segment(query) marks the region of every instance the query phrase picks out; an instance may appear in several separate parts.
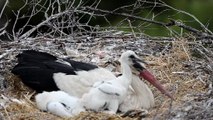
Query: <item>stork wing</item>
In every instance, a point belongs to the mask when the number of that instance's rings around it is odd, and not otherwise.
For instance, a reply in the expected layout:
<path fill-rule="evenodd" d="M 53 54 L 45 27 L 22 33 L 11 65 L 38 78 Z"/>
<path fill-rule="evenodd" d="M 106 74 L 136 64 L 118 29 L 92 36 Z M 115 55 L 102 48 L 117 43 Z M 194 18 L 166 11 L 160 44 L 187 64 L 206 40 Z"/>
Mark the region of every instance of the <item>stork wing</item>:
<path fill-rule="evenodd" d="M 66 65 L 55 62 L 49 62 L 45 63 L 21 63 L 17 65 L 13 68 L 12 73 L 16 74 L 17 75 L 21 78 L 23 83 L 37 91 L 37 92 L 48 91 L 58 90 L 58 88 L 55 83 L 53 79 L 53 74 L 58 72 L 62 72 L 68 74 L 75 74 L 75 71 L 74 73 L 73 68 L 67 65 L 66 67 Z M 64 67 L 61 67 L 62 66 Z"/>
<path fill-rule="evenodd" d="M 71 65 L 74 69 L 76 71 L 84 70 L 87 71 L 92 70 L 98 68 L 98 66 L 88 63 L 81 62 L 68 59 L 62 59 L 65 61 L 71 64 Z"/>
<path fill-rule="evenodd" d="M 75 95 L 80 96 L 84 93 L 87 92 L 94 83 L 100 80 L 109 80 L 113 78 L 115 78 L 114 74 L 107 70 L 91 64 L 67 59 L 61 59 L 54 56 L 50 54 L 33 50 L 26 50 L 21 53 L 17 56 L 18 60 L 18 64 L 12 69 L 12 73 L 19 76 L 22 80 L 23 83 L 32 88 L 38 92 L 47 91 L 52 91 L 60 89 L 65 91 L 68 92 L 75 93 Z M 52 77 L 57 73 L 64 73 L 64 78 L 67 78 L 65 79 L 58 78 L 57 80 Z M 78 79 L 73 79 L 76 78 Z"/>
<path fill-rule="evenodd" d="M 99 86 L 97 88 L 102 92 L 109 95 L 113 95 L 120 96 L 125 92 L 122 86 L 117 86 L 117 84 L 113 84 L 109 82 L 105 81 L 107 82 L 105 82 Z"/>
<path fill-rule="evenodd" d="M 37 92 L 48 91 L 58 90 L 58 88 L 55 83 L 53 79 L 53 74 L 59 72 L 75 75 L 76 74 L 73 67 L 67 64 L 62 63 L 57 61 L 57 58 L 47 53 L 40 52 L 32 50 L 27 50 L 25 51 L 24 51 L 17 56 L 18 60 L 18 64 L 12 69 L 12 73 L 19 76 L 22 80 L 23 83 L 37 91 Z"/>

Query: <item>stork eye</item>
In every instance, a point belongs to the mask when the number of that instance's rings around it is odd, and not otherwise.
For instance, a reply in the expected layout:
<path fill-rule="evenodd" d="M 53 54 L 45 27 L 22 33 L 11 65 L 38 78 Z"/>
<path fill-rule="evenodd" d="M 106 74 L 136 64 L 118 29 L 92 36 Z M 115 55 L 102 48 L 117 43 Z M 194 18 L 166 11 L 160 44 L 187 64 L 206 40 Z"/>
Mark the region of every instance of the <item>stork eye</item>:
<path fill-rule="evenodd" d="M 130 56 L 128 57 L 132 59 L 136 57 L 134 55 L 130 55 Z"/>

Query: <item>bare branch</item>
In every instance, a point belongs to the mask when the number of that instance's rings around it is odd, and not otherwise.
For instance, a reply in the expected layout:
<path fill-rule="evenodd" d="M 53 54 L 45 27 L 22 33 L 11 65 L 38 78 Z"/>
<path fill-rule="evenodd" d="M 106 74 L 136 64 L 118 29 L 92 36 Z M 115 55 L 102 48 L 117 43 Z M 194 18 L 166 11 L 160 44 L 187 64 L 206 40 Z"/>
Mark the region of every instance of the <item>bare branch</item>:
<path fill-rule="evenodd" d="M 9 2 L 9 0 L 6 0 L 3 7 L 2 8 L 2 9 L 0 13 L 0 18 L 1 18 L 4 11 L 6 7 Z"/>
<path fill-rule="evenodd" d="M 100 12 L 102 14 L 97 14 L 95 15 L 101 16 L 105 16 L 106 14 L 117 15 L 131 18 L 140 20 L 151 23 L 163 26 L 168 26 L 172 23 L 166 23 L 158 21 L 156 21 L 144 18 L 139 16 L 135 16 L 127 13 L 119 13 L 111 11 L 99 9 L 95 9 L 90 7 L 86 7 L 86 9 L 91 10 L 96 12 Z M 84 13 L 86 13 L 85 11 Z"/>
<path fill-rule="evenodd" d="M 158 1 L 160 2 L 149 2 L 151 1 L 138 0 L 143 3 L 155 4 L 156 6 L 156 4 L 159 5 L 166 7 L 172 10 L 176 11 L 180 13 L 182 13 L 189 16 L 198 23 L 199 23 L 204 30 L 207 31 L 208 34 L 213 35 L 213 34 L 201 21 L 200 22 L 198 18 L 191 14 L 185 11 L 177 9 L 167 4 L 161 0 Z"/>
<path fill-rule="evenodd" d="M 132 31 L 135 35 L 138 31 L 143 32 L 147 29 L 153 29 L 153 25 L 157 25 L 162 27 L 169 31 L 168 34 L 175 36 L 182 36 L 183 30 L 185 30 L 195 34 L 196 37 L 213 39 L 213 36 L 210 30 L 209 30 L 194 16 L 184 11 L 174 8 L 159 0 L 158 1 L 154 1 L 138 0 L 134 3 L 129 5 L 125 5 L 117 8 L 113 10 L 108 10 L 98 9 L 99 4 L 103 1 L 99 0 L 96 0 L 92 3 L 88 5 L 88 1 L 79 0 L 81 1 L 72 0 L 74 1 L 64 0 L 63 1 L 59 0 L 24 0 L 24 5 L 16 11 L 14 10 L 13 12 L 16 18 L 12 30 L 12 35 L 14 40 L 26 38 L 30 36 L 35 34 L 36 37 L 43 34 L 47 34 L 48 36 L 57 37 L 61 38 L 65 36 L 81 35 L 85 32 L 88 34 L 92 33 L 95 27 L 89 25 L 93 18 L 102 17 L 109 26 L 116 29 L 123 27 L 128 27 L 127 29 Z M 200 30 L 187 25 L 186 23 L 180 20 L 173 19 L 169 19 L 165 22 L 166 21 L 161 21 L 157 18 L 168 13 L 170 11 L 175 11 L 175 12 L 187 15 L 193 18 L 196 23 L 200 24 L 205 31 L 204 32 Z M 123 18 L 113 27 L 108 15 L 120 16 Z M 33 25 L 30 23 L 38 14 L 43 15 L 41 19 L 37 25 Z M 20 28 L 17 28 L 17 24 L 22 20 L 26 20 L 25 21 Z M 154 9 L 161 8 L 163 9 L 160 12 L 156 13 Z M 175 26 L 180 28 L 180 30 L 175 29 L 171 26 Z M 29 9 L 26 13 L 22 13 L 25 9 Z M 44 25 L 47 30 L 42 30 Z M 83 18 L 85 22 L 81 23 Z M 148 10 L 150 12 L 143 12 Z M 84 19 L 87 18 L 87 20 Z"/>
<path fill-rule="evenodd" d="M 163 26 L 167 28 L 173 26 L 177 26 L 181 28 L 184 28 L 186 30 L 196 34 L 200 36 L 207 36 L 212 39 L 213 39 L 213 35 L 210 35 L 207 33 L 202 32 L 190 26 L 185 25 L 184 23 L 180 22 L 170 19 L 170 22 L 167 23 L 153 20 L 151 19 L 144 18 L 139 16 L 135 16 L 127 13 L 122 13 L 116 12 L 105 10 L 92 8 L 90 7 L 86 7 L 87 10 L 96 11 L 94 12 L 99 12 L 99 14 L 96 13 L 95 15 L 98 16 L 105 16 L 109 14 L 113 15 L 117 15 L 130 18 L 135 19 L 136 19 L 146 22 L 158 25 Z M 87 13 L 89 12 L 82 12 L 86 14 Z"/>
<path fill-rule="evenodd" d="M 61 16 L 70 12 L 71 11 L 66 11 L 52 15 L 42 22 L 31 29 L 19 37 L 19 39 L 23 39 L 30 36 L 35 30 L 36 30 L 50 21 L 59 17 L 60 16 Z"/>
<path fill-rule="evenodd" d="M 15 21 L 13 25 L 12 31 L 14 39 L 17 40 L 18 38 L 18 37 L 15 31 L 16 26 L 19 19 L 21 10 L 25 8 L 27 6 L 28 2 L 28 0 L 26 0 L 23 6 L 18 10 L 17 9 L 17 14 L 14 10 L 13 12 L 16 17 Z"/>
<path fill-rule="evenodd" d="M 198 18 L 197 18 L 193 15 L 185 11 L 177 9 L 171 6 L 170 6 L 161 0 L 159 1 L 162 2 L 164 6 L 165 6 L 171 9 L 179 12 L 187 15 L 191 17 L 200 24 L 202 28 L 212 35 L 213 35 L 213 33 L 208 29 L 206 27 L 202 22 L 200 22 Z"/>

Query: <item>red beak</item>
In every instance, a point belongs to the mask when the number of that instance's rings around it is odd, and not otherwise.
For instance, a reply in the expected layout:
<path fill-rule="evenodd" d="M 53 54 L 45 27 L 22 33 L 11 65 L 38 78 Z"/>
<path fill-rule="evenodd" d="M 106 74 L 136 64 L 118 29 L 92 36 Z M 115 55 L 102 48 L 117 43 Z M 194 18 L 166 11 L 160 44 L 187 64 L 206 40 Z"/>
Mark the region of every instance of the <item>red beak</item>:
<path fill-rule="evenodd" d="M 174 99 L 170 93 L 166 90 L 165 89 L 160 83 L 149 71 L 145 70 L 144 69 L 141 73 L 140 71 L 140 76 L 144 78 L 144 79 L 148 81 L 160 91 L 164 94 L 172 99 Z"/>

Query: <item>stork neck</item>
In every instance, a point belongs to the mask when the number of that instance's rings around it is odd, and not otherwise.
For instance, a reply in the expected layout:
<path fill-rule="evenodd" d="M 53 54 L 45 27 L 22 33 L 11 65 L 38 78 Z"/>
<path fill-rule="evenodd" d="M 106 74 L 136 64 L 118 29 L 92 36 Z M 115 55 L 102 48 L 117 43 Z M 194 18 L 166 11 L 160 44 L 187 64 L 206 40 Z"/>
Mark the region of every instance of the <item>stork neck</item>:
<path fill-rule="evenodd" d="M 129 86 L 131 84 L 132 80 L 132 72 L 130 67 L 127 63 L 123 62 L 121 62 L 121 65 L 122 77 L 124 77 L 125 82 L 124 80 L 123 83 L 125 86 Z"/>

